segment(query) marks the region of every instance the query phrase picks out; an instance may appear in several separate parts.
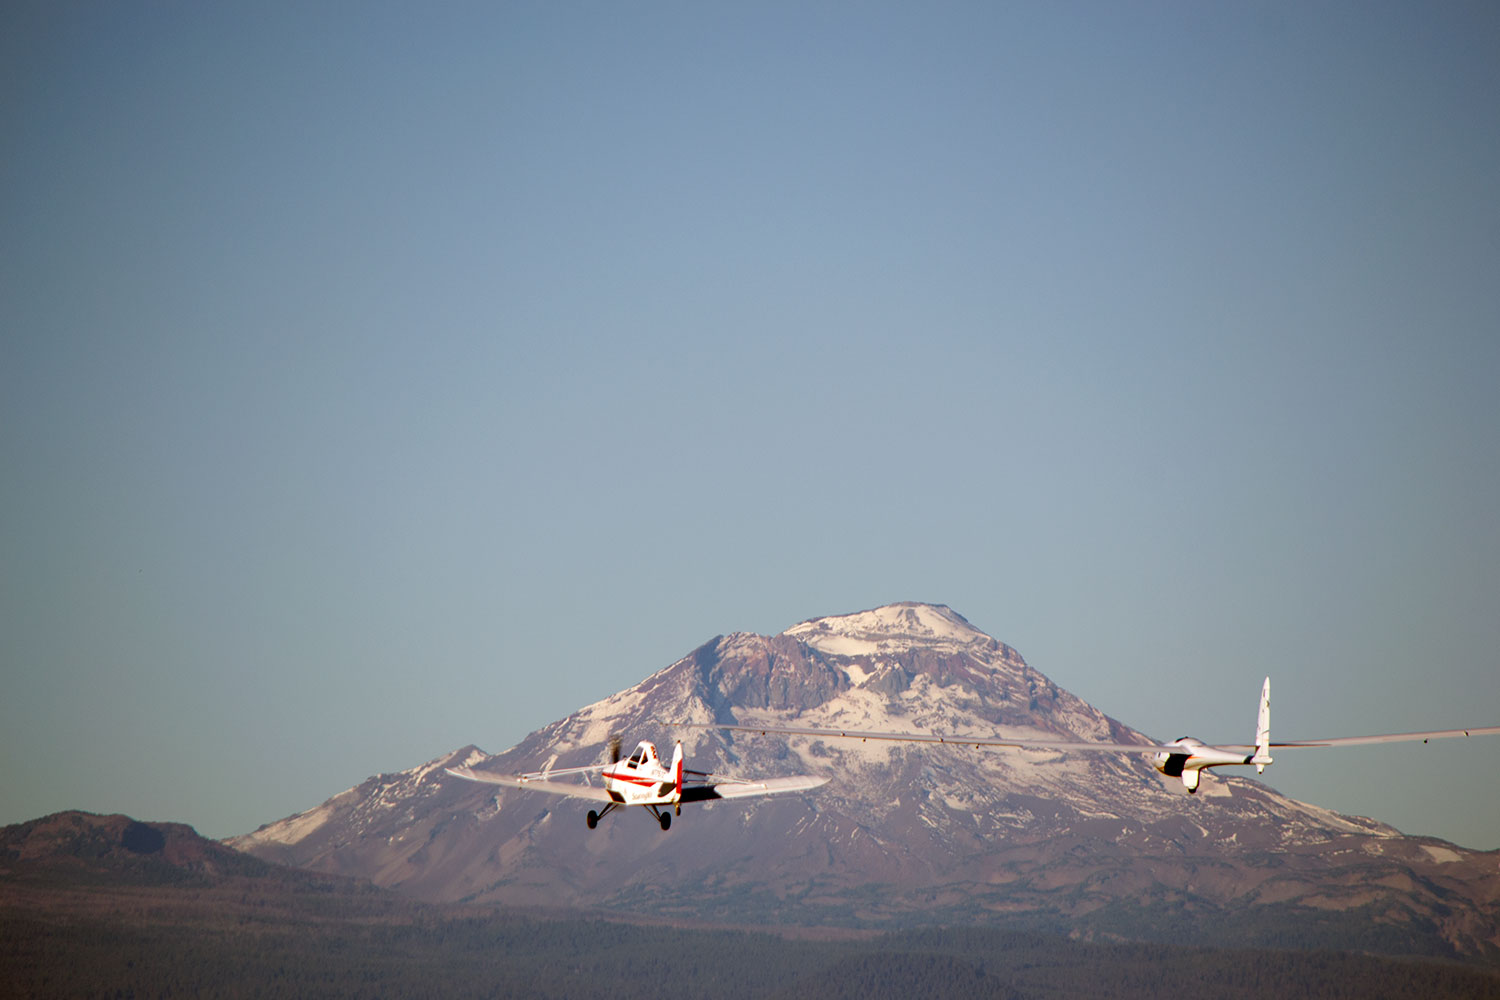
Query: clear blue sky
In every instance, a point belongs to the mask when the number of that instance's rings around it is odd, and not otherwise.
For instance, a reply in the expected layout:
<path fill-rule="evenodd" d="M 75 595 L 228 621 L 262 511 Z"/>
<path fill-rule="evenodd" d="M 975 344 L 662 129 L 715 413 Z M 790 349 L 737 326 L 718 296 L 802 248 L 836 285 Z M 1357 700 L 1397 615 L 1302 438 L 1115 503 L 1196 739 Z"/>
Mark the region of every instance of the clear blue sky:
<path fill-rule="evenodd" d="M 1249 739 L 1261 676 L 1273 675 L 1277 735 L 1287 738 L 1500 723 L 1500 15 L 1495 4 L 118 4 L 18 2 L 0 11 L 0 670 L 0 823 L 71 807 L 183 821 L 225 837 L 313 805 L 374 773 L 410 767 L 471 742 L 493 751 L 733 630 L 774 633 L 804 619 L 908 599 L 946 603 L 1100 709 L 1161 738 Z M 1287 755 L 1265 778 L 1294 796 L 1477 847 L 1500 848 L 1500 739 Z"/>

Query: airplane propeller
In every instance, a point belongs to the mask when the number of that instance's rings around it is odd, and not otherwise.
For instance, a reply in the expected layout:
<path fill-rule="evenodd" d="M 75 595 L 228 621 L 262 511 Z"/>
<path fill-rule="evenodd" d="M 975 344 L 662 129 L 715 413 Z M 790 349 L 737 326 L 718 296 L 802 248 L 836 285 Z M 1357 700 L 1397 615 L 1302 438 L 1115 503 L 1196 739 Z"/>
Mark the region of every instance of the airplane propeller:
<path fill-rule="evenodd" d="M 610 762 L 611 764 L 618 763 L 621 757 L 621 735 L 617 733 L 611 735 L 608 743 Z"/>

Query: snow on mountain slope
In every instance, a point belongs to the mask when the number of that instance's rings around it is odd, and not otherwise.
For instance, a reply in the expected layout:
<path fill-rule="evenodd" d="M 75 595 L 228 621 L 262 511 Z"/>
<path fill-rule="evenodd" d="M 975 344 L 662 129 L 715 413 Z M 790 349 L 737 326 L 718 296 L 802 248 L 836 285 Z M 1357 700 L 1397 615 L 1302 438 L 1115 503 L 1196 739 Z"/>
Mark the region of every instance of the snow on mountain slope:
<path fill-rule="evenodd" d="M 977 644 L 993 644 L 994 640 L 971 626 L 963 617 L 945 606 L 914 604 L 899 604 L 847 615 L 813 619 L 791 627 L 783 633 L 827 654 L 848 657 L 877 656 L 883 653 L 898 653 L 918 645 L 933 649 L 955 650 Z"/>

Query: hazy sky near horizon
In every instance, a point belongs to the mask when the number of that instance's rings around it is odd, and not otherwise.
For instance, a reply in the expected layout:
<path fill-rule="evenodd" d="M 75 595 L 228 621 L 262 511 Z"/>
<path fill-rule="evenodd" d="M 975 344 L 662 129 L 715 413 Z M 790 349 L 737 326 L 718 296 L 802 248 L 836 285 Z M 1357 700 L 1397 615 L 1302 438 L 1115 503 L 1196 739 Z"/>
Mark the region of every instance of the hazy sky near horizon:
<path fill-rule="evenodd" d="M 310 807 L 375 773 L 409 768 L 471 742 L 492 752 L 734 630 L 774 634 L 802 620 L 910 599 L 948 604 L 1068 690 L 1152 736 L 1247 740 L 1261 677 L 1272 675 L 1279 738 L 1500 724 L 1500 7 L 1485 3 L 1377 4 L 178 4 L 18 3 L 0 10 L 0 496 L 1 824 L 71 808 L 185 822 L 221 838 Z M 1478 848 L 1500 848 L 1500 738 L 1285 755 L 1264 779 L 1294 797 Z"/>

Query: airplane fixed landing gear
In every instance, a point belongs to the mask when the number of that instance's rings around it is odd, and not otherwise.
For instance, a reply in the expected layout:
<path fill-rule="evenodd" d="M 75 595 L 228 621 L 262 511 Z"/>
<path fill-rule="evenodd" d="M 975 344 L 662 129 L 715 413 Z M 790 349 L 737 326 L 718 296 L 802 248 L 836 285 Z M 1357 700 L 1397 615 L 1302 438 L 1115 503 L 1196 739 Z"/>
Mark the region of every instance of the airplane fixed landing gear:
<path fill-rule="evenodd" d="M 586 822 L 589 829 L 595 829 L 599 821 L 615 807 L 616 803 L 610 803 L 599 811 L 589 810 L 586 815 Z M 653 804 L 650 808 L 664 833 L 670 828 L 672 816 L 670 812 L 659 811 Z"/>

